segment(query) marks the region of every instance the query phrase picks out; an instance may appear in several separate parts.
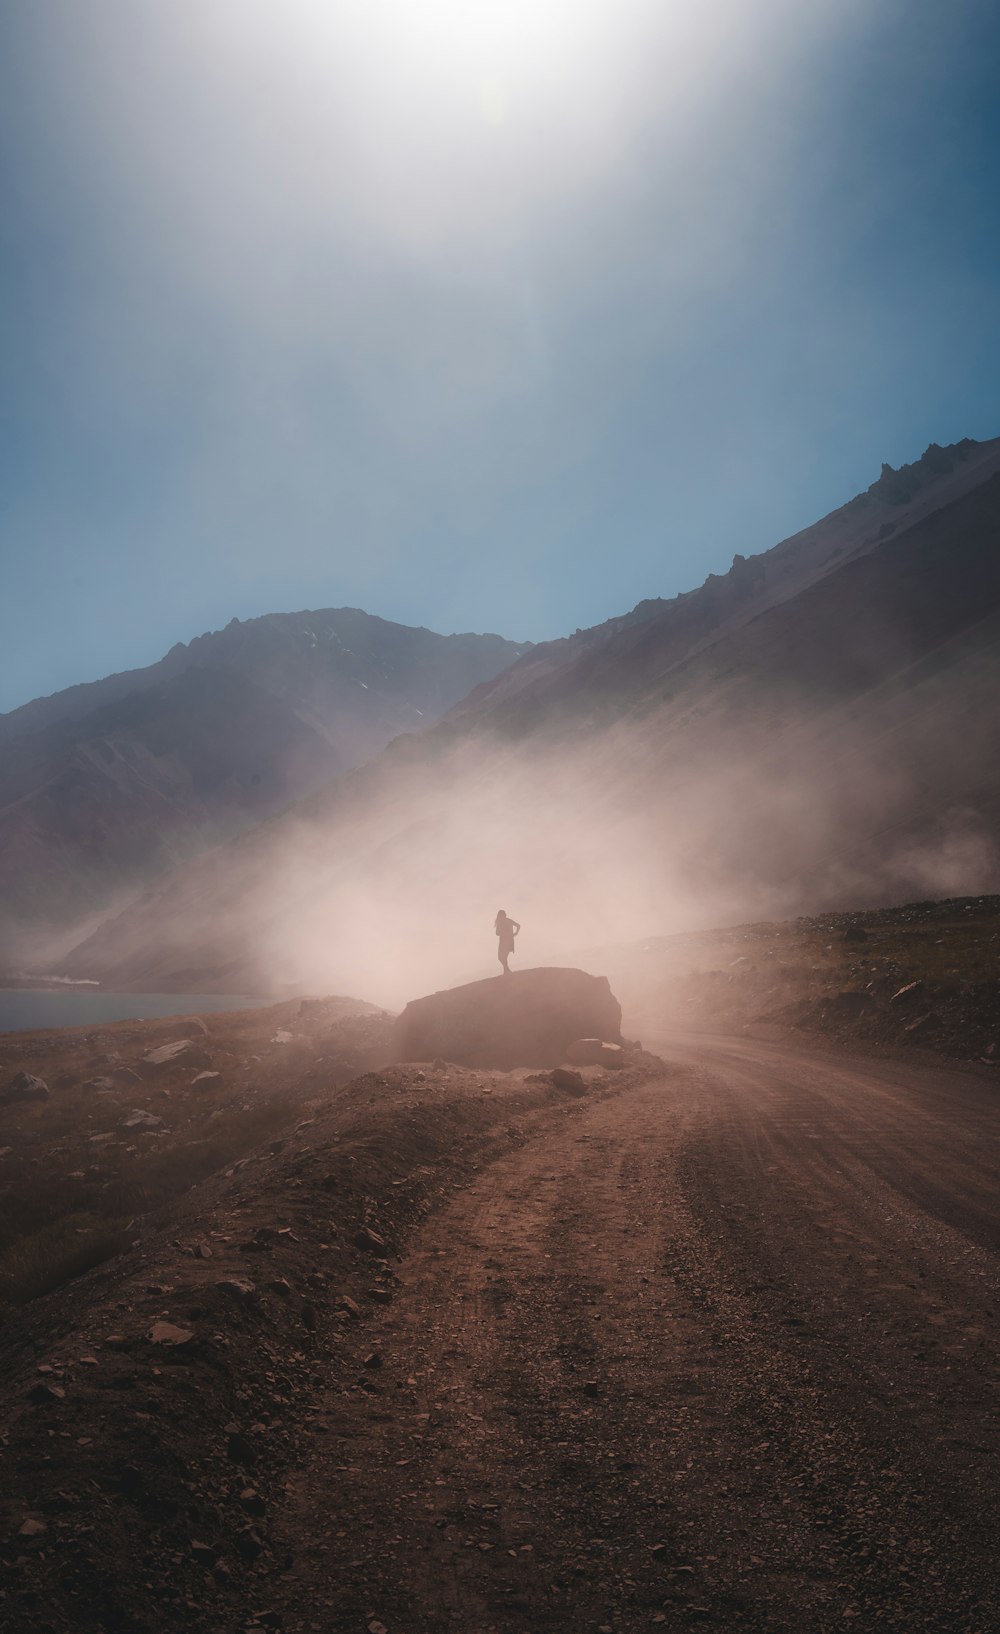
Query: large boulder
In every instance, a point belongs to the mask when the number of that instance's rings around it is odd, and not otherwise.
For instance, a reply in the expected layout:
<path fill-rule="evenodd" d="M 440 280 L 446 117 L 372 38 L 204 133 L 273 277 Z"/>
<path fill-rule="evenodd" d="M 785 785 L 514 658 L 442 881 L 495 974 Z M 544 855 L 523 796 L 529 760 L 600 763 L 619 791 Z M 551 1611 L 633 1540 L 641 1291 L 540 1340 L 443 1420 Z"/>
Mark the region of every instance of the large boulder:
<path fill-rule="evenodd" d="M 0 1093 L 0 1104 L 10 1104 L 20 1101 L 39 1101 L 49 1098 L 49 1088 L 43 1079 L 25 1071 L 19 1071 Z"/>
<path fill-rule="evenodd" d="M 182 1038 L 164 1044 L 148 1051 L 141 1057 L 139 1064 L 140 1070 L 147 1075 L 154 1074 L 165 1068 L 184 1067 L 206 1069 L 212 1067 L 212 1058 L 200 1045 L 188 1038 Z"/>
<path fill-rule="evenodd" d="M 564 1060 L 569 1043 L 584 1036 L 618 1042 L 621 1038 L 621 1008 L 606 979 L 575 969 L 545 967 L 509 973 L 410 1001 L 394 1025 L 393 1058 L 402 1061 L 425 1061 L 441 1058 L 463 1065 L 505 1070 L 519 1066 L 552 1066 Z"/>

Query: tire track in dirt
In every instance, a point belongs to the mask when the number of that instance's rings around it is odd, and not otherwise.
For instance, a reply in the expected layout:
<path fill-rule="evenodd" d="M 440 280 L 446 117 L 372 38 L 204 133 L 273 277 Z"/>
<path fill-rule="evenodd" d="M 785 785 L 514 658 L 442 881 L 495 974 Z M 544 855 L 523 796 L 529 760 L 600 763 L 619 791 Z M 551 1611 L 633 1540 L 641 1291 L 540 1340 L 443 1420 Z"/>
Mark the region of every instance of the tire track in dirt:
<path fill-rule="evenodd" d="M 398 1299 L 368 1339 L 380 1360 L 322 1406 L 322 1449 L 294 1486 L 290 1529 L 322 1534 L 287 1583 L 299 1627 L 319 1631 L 360 1630 L 377 1620 L 393 1634 L 650 1628 L 656 1626 L 809 1631 L 857 1626 L 977 1634 L 999 1625 L 987 1528 L 998 1479 L 988 1349 L 997 1339 L 995 1258 L 912 1200 L 914 1169 L 935 1155 L 906 1149 L 933 1138 L 917 1109 L 908 1135 L 906 1091 L 800 1054 L 690 1049 L 686 1066 L 612 1099 L 575 1106 L 522 1150 L 488 1167 L 425 1224 L 401 1268 Z M 976 1237 L 984 1227 L 979 1147 L 958 1133 L 947 1158 L 953 1188 L 969 1175 Z"/>

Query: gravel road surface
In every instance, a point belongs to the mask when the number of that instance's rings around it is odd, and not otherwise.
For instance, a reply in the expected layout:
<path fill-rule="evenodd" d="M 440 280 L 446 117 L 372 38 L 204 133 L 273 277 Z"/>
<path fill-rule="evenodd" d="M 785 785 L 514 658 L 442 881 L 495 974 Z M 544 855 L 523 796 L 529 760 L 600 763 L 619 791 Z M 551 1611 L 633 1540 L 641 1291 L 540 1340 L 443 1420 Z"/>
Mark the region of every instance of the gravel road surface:
<path fill-rule="evenodd" d="M 997 1559 L 1000 1428 L 997 1387 L 1000 1087 L 971 1074 L 874 1062 L 764 1043 L 686 1038 L 653 1042 L 669 1064 L 664 1077 L 553 1118 L 519 1151 L 485 1167 L 427 1220 L 401 1266 L 398 1297 L 367 1335 L 355 1382 L 330 1392 L 317 1417 L 314 1455 L 290 1494 L 289 1535 L 317 1537 L 287 1586 L 300 1628 L 323 1631 L 615 1634 L 657 1627 L 806 1633 L 847 1628 L 994 1634 L 1000 1627 Z"/>

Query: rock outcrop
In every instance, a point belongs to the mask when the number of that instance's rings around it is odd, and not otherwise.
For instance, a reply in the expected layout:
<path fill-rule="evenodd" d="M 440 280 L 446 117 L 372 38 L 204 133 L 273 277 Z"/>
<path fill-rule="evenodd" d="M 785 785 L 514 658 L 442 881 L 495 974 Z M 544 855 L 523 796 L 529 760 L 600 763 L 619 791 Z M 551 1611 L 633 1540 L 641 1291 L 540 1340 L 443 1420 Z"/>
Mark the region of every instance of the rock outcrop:
<path fill-rule="evenodd" d="M 522 1066 L 553 1066 L 565 1058 L 568 1045 L 584 1036 L 616 1043 L 621 1040 L 621 1010 L 606 977 L 593 976 L 578 969 L 541 967 L 487 979 L 411 1001 L 395 1023 L 393 1043 L 396 1060 L 421 1061 L 443 1058 L 461 1065 L 507 1069 Z"/>
<path fill-rule="evenodd" d="M 0 1093 L 0 1104 L 5 1105 L 21 1101 L 36 1101 L 48 1099 L 50 1091 L 44 1080 L 26 1071 L 19 1071 Z"/>
<path fill-rule="evenodd" d="M 148 1051 L 142 1056 L 139 1064 L 141 1069 L 147 1076 L 156 1072 L 160 1069 L 182 1066 L 204 1069 L 210 1069 L 212 1065 L 212 1058 L 201 1046 L 190 1039 L 185 1038 L 166 1043 Z"/>

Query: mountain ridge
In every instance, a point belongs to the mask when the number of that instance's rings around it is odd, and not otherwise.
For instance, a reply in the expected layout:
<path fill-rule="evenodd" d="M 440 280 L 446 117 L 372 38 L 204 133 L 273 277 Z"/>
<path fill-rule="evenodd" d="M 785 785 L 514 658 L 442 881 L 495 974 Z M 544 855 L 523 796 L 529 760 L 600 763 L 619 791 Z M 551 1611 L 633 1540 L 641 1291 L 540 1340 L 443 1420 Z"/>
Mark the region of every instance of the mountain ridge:
<path fill-rule="evenodd" d="M 218 840 L 252 826 L 381 749 L 392 737 L 435 718 L 473 685 L 524 652 L 526 646 L 494 635 L 441 635 L 392 623 L 356 609 L 327 609 L 296 614 L 272 614 L 177 644 L 159 662 L 33 701 L 0 720 L 0 877 L 7 925 L 57 922 L 110 904 Z"/>
<path fill-rule="evenodd" d="M 901 529 L 906 529 L 934 509 L 939 509 L 1000 471 L 1000 437 L 982 443 L 967 438 L 946 448 L 932 442 L 918 461 L 896 470 L 884 463 L 881 475 L 866 489 L 823 518 L 755 556 L 745 557 L 737 552 L 727 574 L 709 574 L 701 586 L 668 599 L 652 598 L 639 602 L 632 611 L 560 641 L 539 644 L 492 681 L 483 683 L 449 713 L 461 713 L 468 705 L 479 709 L 490 700 L 500 706 L 530 685 L 534 690 L 550 675 L 577 682 L 590 666 L 612 660 L 628 645 L 661 643 L 679 626 L 682 658 L 691 654 L 701 638 L 717 640 L 730 629 L 805 588 L 850 557 L 868 553 Z M 685 647 L 685 622 L 697 623 L 703 611 L 708 614 Z"/>
<path fill-rule="evenodd" d="M 891 507 L 888 531 L 884 498 L 849 503 L 805 533 L 814 558 L 781 574 L 765 605 L 740 593 L 741 565 L 730 585 L 684 599 L 697 616 L 679 629 L 676 601 L 650 616 L 622 617 L 586 640 L 565 639 L 556 654 L 531 652 L 423 732 L 396 738 L 377 759 L 316 792 L 290 812 L 170 882 L 75 950 L 70 973 L 157 989 L 193 981 L 267 991 L 342 982 L 344 971 L 383 1002 L 397 1001 L 418 968 L 423 985 L 475 973 L 489 941 L 471 922 L 490 923 L 499 900 L 552 939 L 530 953 L 565 962 L 577 946 L 593 945 L 595 920 L 624 937 L 676 926 L 782 914 L 837 905 L 987 888 L 999 867 L 990 824 L 1000 812 L 995 698 L 1000 673 L 1000 440 Z"/>

